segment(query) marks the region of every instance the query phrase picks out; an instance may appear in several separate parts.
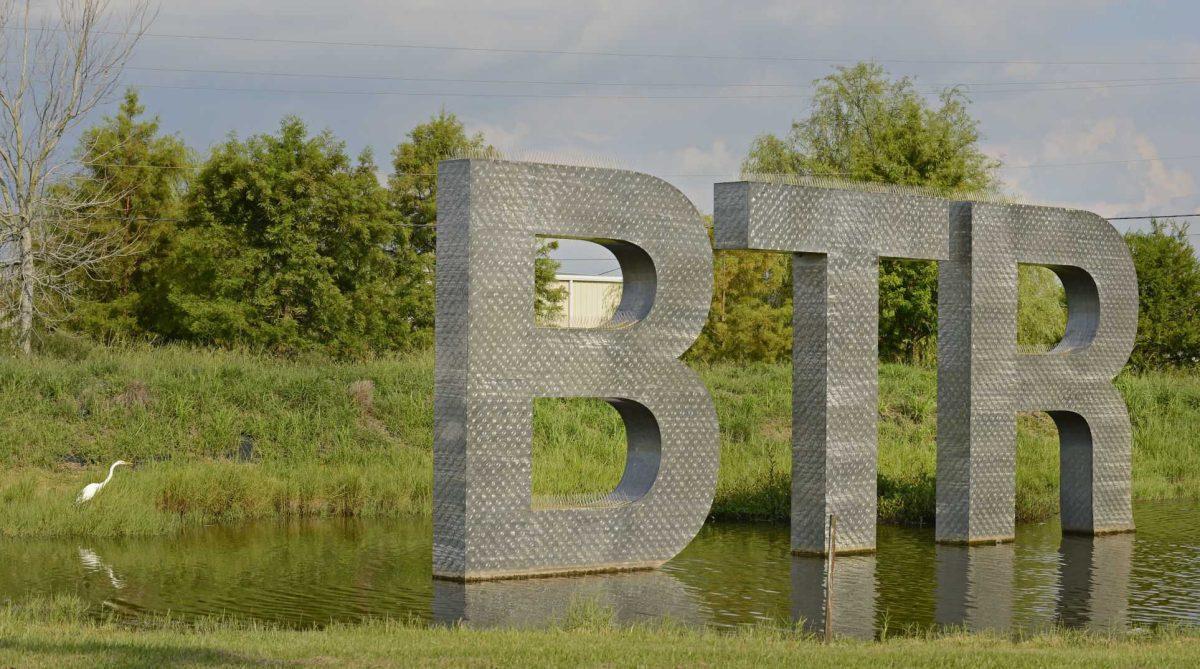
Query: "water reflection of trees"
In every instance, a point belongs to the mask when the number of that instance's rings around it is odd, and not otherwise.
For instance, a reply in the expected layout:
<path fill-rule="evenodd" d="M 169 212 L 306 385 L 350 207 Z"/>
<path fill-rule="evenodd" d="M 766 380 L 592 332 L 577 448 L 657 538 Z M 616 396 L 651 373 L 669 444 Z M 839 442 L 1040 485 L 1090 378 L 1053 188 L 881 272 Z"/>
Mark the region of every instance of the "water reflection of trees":
<path fill-rule="evenodd" d="M 167 613 L 180 616 L 226 614 L 300 626 L 320 625 L 334 620 L 353 621 L 368 616 L 427 617 L 431 596 L 428 519 L 400 523 L 340 521 L 268 523 L 228 528 L 213 528 L 165 540 L 161 538 L 91 541 L 84 556 L 75 544 L 59 541 L 29 541 L 0 548 L 0 563 L 22 565 L 20 569 L 0 570 L 0 592 L 10 596 L 26 592 L 74 592 L 92 603 L 140 613 Z"/>

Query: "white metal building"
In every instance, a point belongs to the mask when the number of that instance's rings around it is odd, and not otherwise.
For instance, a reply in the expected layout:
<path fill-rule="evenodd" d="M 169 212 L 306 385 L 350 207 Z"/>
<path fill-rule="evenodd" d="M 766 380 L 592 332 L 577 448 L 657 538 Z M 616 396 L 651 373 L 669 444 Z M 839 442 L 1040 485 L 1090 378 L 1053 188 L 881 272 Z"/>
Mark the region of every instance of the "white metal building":
<path fill-rule="evenodd" d="M 622 294 L 622 277 L 592 275 L 558 274 L 551 286 L 565 288 L 567 292 L 562 308 L 557 316 L 545 324 L 550 327 L 579 328 L 597 327 L 609 321 L 616 310 Z"/>

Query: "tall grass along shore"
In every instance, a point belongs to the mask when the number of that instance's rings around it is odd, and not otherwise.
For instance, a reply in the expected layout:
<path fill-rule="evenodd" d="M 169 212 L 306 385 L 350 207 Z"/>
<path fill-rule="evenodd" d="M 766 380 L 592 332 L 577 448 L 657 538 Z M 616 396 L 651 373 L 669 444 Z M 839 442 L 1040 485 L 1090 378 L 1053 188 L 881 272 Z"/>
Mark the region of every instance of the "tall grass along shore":
<path fill-rule="evenodd" d="M 433 355 L 427 352 L 360 363 L 336 363 L 321 359 L 288 361 L 242 353 L 176 347 L 117 349 L 76 345 L 34 357 L 0 357 L 0 401 L 6 409 L 0 428 L 0 535 L 148 535 L 174 532 L 190 526 L 280 516 L 390 516 L 431 513 Z M 786 520 L 789 511 L 791 374 L 786 363 L 696 366 L 715 399 L 721 427 L 721 468 L 712 516 L 717 519 Z M 881 521 L 891 523 L 931 523 L 934 510 L 936 375 L 932 369 L 886 364 L 880 368 L 879 483 Z M 1117 383 L 1130 407 L 1134 430 L 1134 494 L 1136 499 L 1161 499 L 1200 494 L 1200 377 L 1157 373 L 1121 376 Z M 535 403 L 534 495 L 554 496 L 611 491 L 619 478 L 624 457 L 623 425 L 614 410 L 599 400 L 541 400 Z M 1048 417 L 1038 414 L 1019 417 L 1017 516 L 1022 522 L 1048 517 L 1057 511 L 1058 454 L 1055 427 Z M 123 471 L 90 503 L 76 507 L 74 497 L 86 483 L 103 479 L 109 462 L 132 459 L 137 467 Z"/>
<path fill-rule="evenodd" d="M 581 616 L 570 612 L 562 623 L 545 630 L 480 630 L 461 627 L 427 627 L 415 622 L 376 621 L 357 625 L 334 625 L 318 630 L 285 630 L 259 624 L 217 619 L 183 623 L 166 618 L 139 620 L 134 626 L 90 611 L 75 597 L 30 600 L 0 608 L 0 666 L 63 668 L 109 666 L 259 667 L 265 666 L 410 667 L 614 667 L 742 667 L 795 666 L 818 667 L 960 667 L 976 669 L 995 667 L 1193 667 L 1200 663 L 1200 637 L 1194 629 L 1160 629 L 1122 637 L 1105 637 L 1056 629 L 1023 637 L 947 632 L 884 639 L 879 643 L 844 640 L 825 645 L 791 627 L 762 625 L 732 632 L 682 628 L 669 622 L 620 628 L 604 618 L 602 610 Z"/>

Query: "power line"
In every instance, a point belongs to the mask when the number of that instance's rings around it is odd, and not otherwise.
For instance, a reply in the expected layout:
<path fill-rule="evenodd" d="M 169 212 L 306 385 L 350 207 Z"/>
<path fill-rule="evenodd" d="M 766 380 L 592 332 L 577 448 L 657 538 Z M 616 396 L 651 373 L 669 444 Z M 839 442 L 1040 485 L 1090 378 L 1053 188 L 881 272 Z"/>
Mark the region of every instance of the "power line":
<path fill-rule="evenodd" d="M 81 214 L 71 217 L 66 217 L 62 220 L 67 220 L 72 218 L 118 222 L 171 222 L 180 223 L 192 220 L 185 218 L 149 217 L 136 217 L 109 216 L 88 214 Z M 1106 220 L 1113 221 L 1186 218 L 1200 217 L 1200 212 L 1184 214 L 1155 214 L 1131 216 L 1107 217 Z M 611 262 L 612 258 L 554 258 L 560 261 L 600 261 Z M 394 225 L 406 227 L 436 227 L 436 224 L 406 223 L 394 223 Z"/>
<path fill-rule="evenodd" d="M 1001 165 L 1001 169 L 1029 169 L 1049 167 L 1074 167 L 1152 162 L 1161 161 L 1192 160 L 1200 159 L 1200 154 L 1194 155 L 1164 156 L 1149 158 L 1126 159 L 1061 163 L 1034 163 Z M 81 165 L 95 167 L 167 169 L 180 169 L 195 170 L 200 169 L 201 165 L 168 165 L 105 163 L 91 163 L 85 162 Z M 739 177 L 738 173 L 729 172 L 725 173 L 695 173 L 657 174 L 655 176 L 673 178 L 714 178 Z M 437 176 L 437 172 L 396 172 L 395 175 L 418 176 L 432 177 Z M 820 176 L 849 176 L 845 174 L 824 174 Z"/>
<path fill-rule="evenodd" d="M 1001 165 L 1001 168 L 1020 169 L 1051 167 L 1073 167 L 1120 164 L 1129 164 L 1146 162 L 1200 159 L 1200 155 L 1183 155 L 1181 156 L 1168 156 L 1149 158 L 1093 161 L 1066 163 L 1035 163 L 1011 165 Z"/>
<path fill-rule="evenodd" d="M 364 96 L 405 96 L 428 97 L 489 98 L 556 99 L 603 99 L 623 101 L 682 102 L 698 102 L 719 101 L 740 102 L 767 99 L 807 99 L 809 95 L 737 95 L 715 96 L 676 96 L 567 94 L 519 93 L 486 93 L 407 91 L 358 91 L 315 89 L 287 89 L 247 87 L 202 86 L 130 83 L 128 85 L 140 88 L 230 92 Z"/>
<path fill-rule="evenodd" d="M 1189 214 L 1179 214 L 1157 215 L 1133 216 L 1112 217 L 1107 219 L 1111 221 L 1118 220 L 1134 220 L 1157 219 L 1187 218 L 1190 217 L 1200 217 L 1200 213 L 1193 213 Z"/>
<path fill-rule="evenodd" d="M 87 214 L 79 214 L 74 216 L 60 217 L 54 220 L 66 221 L 83 219 L 96 221 L 119 222 L 156 222 L 179 223 L 190 222 L 194 219 L 182 218 L 152 217 L 132 217 L 110 216 Z M 422 228 L 435 228 L 437 223 L 418 223 L 397 222 L 390 224 L 399 227 Z"/>
<path fill-rule="evenodd" d="M 310 46 L 322 46 L 421 50 L 520 55 L 606 57 L 681 60 L 793 62 L 842 63 L 864 60 L 863 58 L 801 56 L 787 55 L 752 55 L 593 50 L 497 47 L 484 47 L 423 43 L 325 40 L 152 32 L 145 32 L 143 37 L 160 39 L 198 40 Z M 1200 61 L 1192 60 L 1063 60 L 984 58 L 969 59 L 872 57 L 865 60 L 899 64 L 1070 65 L 1112 66 L 1119 65 L 1142 66 L 1200 65 Z M 116 31 L 95 31 L 104 34 L 123 34 Z"/>
<path fill-rule="evenodd" d="M 125 69 L 148 72 L 294 78 L 307 78 L 364 81 L 387 81 L 521 85 L 585 86 L 651 88 L 811 88 L 813 83 L 747 82 L 633 82 L 582 80 L 497 79 L 381 75 L 359 75 L 355 74 L 254 70 L 191 68 L 148 66 L 127 66 Z M 996 87 L 1033 86 L 1030 90 L 1053 90 L 1047 86 L 1072 86 L 1095 85 L 1099 87 L 1126 85 L 1163 85 L 1200 83 L 1200 77 L 1167 77 L 1065 80 L 1023 80 L 941 83 L 931 82 L 929 86 L 980 88 Z"/>
<path fill-rule="evenodd" d="M 784 94 L 774 95 L 752 94 L 722 95 L 668 95 L 519 93 L 374 90 L 356 90 L 289 88 L 243 87 L 173 84 L 157 84 L 126 82 L 130 86 L 140 88 L 222 92 L 306 95 L 383 96 L 507 99 L 593 99 L 629 102 L 705 102 L 717 101 L 740 102 L 771 100 L 799 100 L 811 98 L 809 94 Z M 1133 83 L 1103 83 L 1062 86 L 1038 86 L 1023 88 L 974 88 L 985 84 L 961 85 L 963 89 L 976 94 L 1050 92 L 1120 88 L 1131 88 L 1200 83 L 1200 77 L 1183 80 Z M 927 89 L 919 92 L 936 95 L 947 89 Z M 730 84 L 725 87 L 750 86 L 754 84 Z M 619 85 L 597 81 L 595 85 Z"/>
<path fill-rule="evenodd" d="M 128 66 L 124 69 L 154 72 L 282 77 L 293 78 L 310 78 L 447 83 L 517 84 L 522 85 L 560 85 L 642 87 L 654 88 L 659 87 L 676 87 L 680 88 L 697 87 L 726 88 L 743 87 L 766 88 L 795 88 L 808 87 L 812 84 L 780 83 L 700 82 L 649 82 L 645 83 L 604 81 L 564 80 L 481 79 L 477 78 L 426 77 L 382 75 L 366 75 L 285 72 L 275 71 L 184 68 L 135 66 Z"/>
<path fill-rule="evenodd" d="M 116 163 L 80 162 L 79 164 L 85 167 L 125 168 L 136 168 L 175 170 L 202 170 L 204 166 L 199 164 L 191 165 L 171 165 Z M 740 175 L 733 173 L 657 173 L 653 176 L 672 178 L 712 178 L 735 177 Z M 438 172 L 414 172 L 403 171 L 389 173 L 393 176 L 407 176 L 436 177 Z M 833 173 L 825 176 L 847 176 L 839 173 Z"/>
<path fill-rule="evenodd" d="M 1024 88 L 1009 88 L 979 89 L 974 86 L 988 86 L 988 84 L 963 85 L 964 89 L 971 92 L 988 94 L 993 93 L 1049 92 L 1055 92 L 1085 90 L 1098 90 L 1151 87 L 1169 85 L 1191 84 L 1200 83 L 1200 79 L 1192 78 L 1188 78 L 1170 81 L 1155 81 L 1120 83 L 1081 83 L 1077 85 L 1045 86 L 1036 86 Z M 937 90 L 928 92 L 937 93 Z"/>

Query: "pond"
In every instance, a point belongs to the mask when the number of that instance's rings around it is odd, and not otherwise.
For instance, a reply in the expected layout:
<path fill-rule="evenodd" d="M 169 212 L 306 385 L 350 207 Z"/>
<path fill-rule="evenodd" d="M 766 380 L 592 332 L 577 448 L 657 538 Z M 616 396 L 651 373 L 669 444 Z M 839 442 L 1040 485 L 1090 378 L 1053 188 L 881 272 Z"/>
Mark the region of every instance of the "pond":
<path fill-rule="evenodd" d="M 561 619 L 574 600 L 590 599 L 611 607 L 620 622 L 670 618 L 681 623 L 725 627 L 763 621 L 774 623 L 803 620 L 815 630 L 824 623 L 824 563 L 820 559 L 789 556 L 787 527 L 772 525 L 708 524 L 681 555 L 656 571 L 462 584 L 431 580 L 431 528 L 427 520 L 387 521 L 323 520 L 208 528 L 169 538 L 112 540 L 4 540 L 0 547 L 0 600 L 18 600 L 33 594 L 71 593 L 126 617 L 168 613 L 180 617 L 218 614 L 302 627 L 374 617 L 415 618 L 429 622 L 535 626 Z M 1015 543 L 979 547 L 935 546 L 931 528 L 880 527 L 876 555 L 838 557 L 834 573 L 832 624 L 839 634 L 868 637 L 944 625 L 961 625 L 973 630 L 1034 630 L 1055 624 L 1105 631 L 1170 623 L 1200 625 L 1200 510 L 1195 503 L 1139 504 L 1135 511 L 1138 533 L 1097 537 L 1061 537 L 1057 522 L 1020 526 Z"/>

